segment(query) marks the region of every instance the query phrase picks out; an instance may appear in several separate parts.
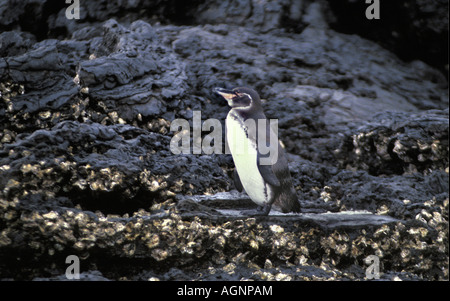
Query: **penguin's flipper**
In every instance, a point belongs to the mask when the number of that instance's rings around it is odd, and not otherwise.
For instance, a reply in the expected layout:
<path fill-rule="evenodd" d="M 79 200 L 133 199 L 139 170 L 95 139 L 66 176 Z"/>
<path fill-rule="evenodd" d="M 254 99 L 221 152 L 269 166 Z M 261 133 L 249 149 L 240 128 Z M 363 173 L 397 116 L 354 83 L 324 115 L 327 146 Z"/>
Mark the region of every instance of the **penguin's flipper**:
<path fill-rule="evenodd" d="M 266 154 L 261 153 L 260 147 L 257 147 L 257 163 L 258 169 L 265 182 L 271 185 L 276 187 L 280 187 L 282 185 L 278 179 L 273 170 L 273 163 L 269 164 L 261 164 L 270 161 L 270 157 L 273 153 L 278 155 L 278 150 L 279 146 L 278 139 L 276 139 L 276 143 L 270 143 L 273 141 L 267 140 L 268 139 L 273 137 L 277 137 L 271 128 L 271 124 L 267 122 L 266 127 L 266 147 L 269 147 L 269 152 Z M 259 139 L 258 128 L 254 137 L 252 137 L 254 140 L 256 145 L 258 145 L 256 138 L 257 136 Z"/>
<path fill-rule="evenodd" d="M 259 152 L 258 154 L 257 163 L 259 171 L 264 180 L 265 181 L 271 185 L 274 186 L 278 187 L 281 186 L 280 182 L 274 173 L 271 165 L 265 165 L 261 164 L 260 159 L 261 156 Z"/>
<path fill-rule="evenodd" d="M 239 176 L 236 169 L 235 169 L 233 173 L 233 177 L 234 183 L 235 186 L 238 191 L 241 192 L 243 191 L 243 186 L 242 184 Z"/>

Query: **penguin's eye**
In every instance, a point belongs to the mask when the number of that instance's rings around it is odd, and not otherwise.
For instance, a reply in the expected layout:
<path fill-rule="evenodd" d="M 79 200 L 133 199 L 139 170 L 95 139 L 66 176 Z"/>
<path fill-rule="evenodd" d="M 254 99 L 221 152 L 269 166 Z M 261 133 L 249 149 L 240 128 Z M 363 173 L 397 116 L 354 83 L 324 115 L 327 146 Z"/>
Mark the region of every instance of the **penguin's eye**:
<path fill-rule="evenodd" d="M 245 93 L 236 93 L 238 97 L 243 98 L 249 98 L 247 99 L 251 100 L 251 98 L 249 94 Z"/>

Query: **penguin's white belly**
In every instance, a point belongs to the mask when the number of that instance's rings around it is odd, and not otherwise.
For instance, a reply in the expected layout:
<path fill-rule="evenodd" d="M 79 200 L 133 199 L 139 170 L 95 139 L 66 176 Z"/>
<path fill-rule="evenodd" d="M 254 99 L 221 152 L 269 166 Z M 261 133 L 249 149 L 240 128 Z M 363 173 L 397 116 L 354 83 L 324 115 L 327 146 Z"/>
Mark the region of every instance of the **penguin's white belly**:
<path fill-rule="evenodd" d="M 248 195 L 256 204 L 261 205 L 270 202 L 273 193 L 270 185 L 266 183 L 262 177 L 258 168 L 256 143 L 247 138 L 245 130 L 238 121 L 232 118 L 226 118 L 227 138 L 227 142 L 230 150 L 242 185 Z"/>

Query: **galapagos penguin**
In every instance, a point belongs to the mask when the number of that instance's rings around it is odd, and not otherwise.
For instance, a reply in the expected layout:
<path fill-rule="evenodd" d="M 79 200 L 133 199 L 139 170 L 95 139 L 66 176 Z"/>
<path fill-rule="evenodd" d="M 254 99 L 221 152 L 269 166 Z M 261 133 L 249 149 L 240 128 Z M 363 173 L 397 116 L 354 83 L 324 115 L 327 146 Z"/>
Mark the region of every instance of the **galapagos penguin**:
<path fill-rule="evenodd" d="M 231 90 L 215 87 L 214 92 L 226 100 L 231 108 L 226 118 L 226 139 L 235 164 L 235 170 L 234 179 L 236 188 L 240 191 L 244 189 L 253 202 L 258 205 L 258 209 L 249 215 L 268 215 L 273 204 L 284 212 L 300 212 L 300 205 L 291 178 L 285 153 L 279 142 L 276 132 L 270 125 L 263 111 L 260 98 L 257 92 L 249 88 L 243 87 L 238 87 Z"/>

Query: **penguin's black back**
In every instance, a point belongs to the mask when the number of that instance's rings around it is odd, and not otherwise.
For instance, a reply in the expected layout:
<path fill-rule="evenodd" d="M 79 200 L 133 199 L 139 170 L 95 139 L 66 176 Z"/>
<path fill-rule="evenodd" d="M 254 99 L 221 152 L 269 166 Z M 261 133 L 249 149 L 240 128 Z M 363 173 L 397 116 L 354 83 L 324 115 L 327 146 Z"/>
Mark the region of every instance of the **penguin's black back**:
<path fill-rule="evenodd" d="M 278 150 L 278 159 L 276 163 L 272 166 L 272 170 L 280 182 L 280 187 L 274 187 L 275 196 L 274 197 L 274 205 L 279 206 L 283 213 L 290 212 L 300 212 L 301 210 L 297 195 L 292 183 L 292 179 L 290 173 L 286 156 L 283 148 L 279 143 Z"/>

